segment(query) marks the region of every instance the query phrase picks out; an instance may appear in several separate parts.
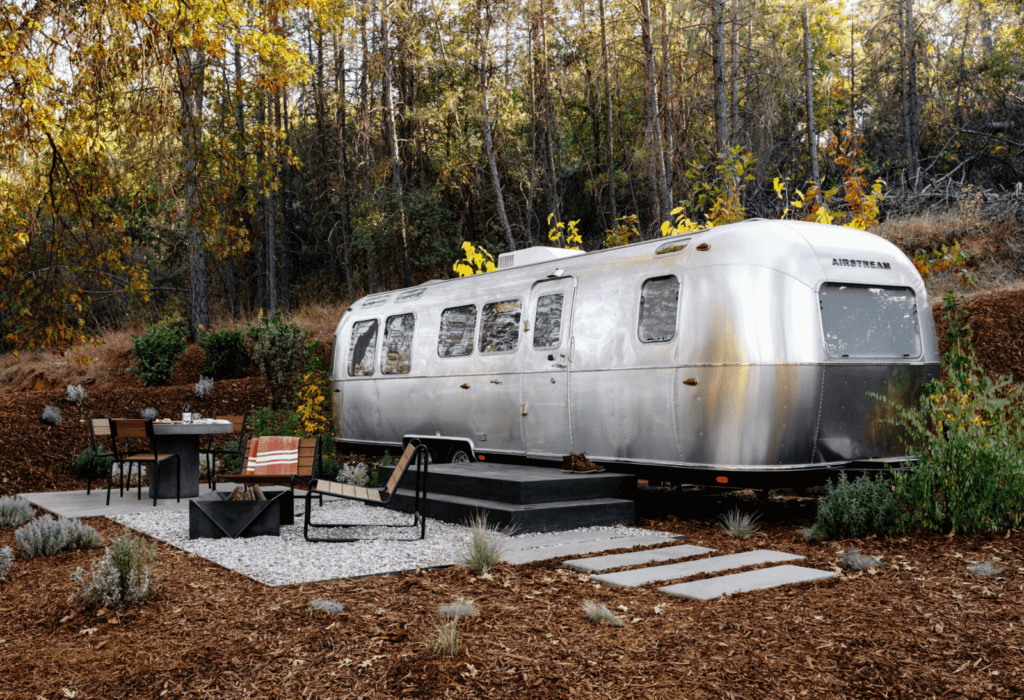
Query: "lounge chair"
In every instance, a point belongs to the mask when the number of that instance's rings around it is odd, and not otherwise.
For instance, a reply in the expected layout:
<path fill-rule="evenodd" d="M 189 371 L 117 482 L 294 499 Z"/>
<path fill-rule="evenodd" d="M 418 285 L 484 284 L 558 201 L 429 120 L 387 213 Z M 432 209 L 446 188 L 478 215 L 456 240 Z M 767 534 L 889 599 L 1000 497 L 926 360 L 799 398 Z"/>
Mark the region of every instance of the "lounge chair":
<path fill-rule="evenodd" d="M 312 480 L 305 496 L 304 537 L 309 542 L 352 542 L 367 538 L 350 538 L 310 537 L 310 528 L 358 527 L 362 524 L 348 523 L 311 523 L 312 495 L 327 495 L 379 505 L 386 505 L 394 495 L 399 486 L 412 470 L 408 467 L 415 461 L 415 494 L 412 524 L 384 525 L 374 525 L 374 527 L 420 527 L 420 540 L 425 539 L 425 530 L 426 524 L 424 514 L 426 502 L 429 453 L 426 446 L 414 441 L 408 444 L 385 487 L 381 488 L 368 488 L 319 479 Z"/>

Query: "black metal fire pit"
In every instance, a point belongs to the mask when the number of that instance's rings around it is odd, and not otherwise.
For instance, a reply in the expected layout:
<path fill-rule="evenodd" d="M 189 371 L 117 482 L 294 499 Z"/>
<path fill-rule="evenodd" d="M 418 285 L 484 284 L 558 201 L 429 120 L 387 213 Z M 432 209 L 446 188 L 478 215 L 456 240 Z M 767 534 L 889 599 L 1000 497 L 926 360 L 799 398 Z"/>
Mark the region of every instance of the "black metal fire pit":
<path fill-rule="evenodd" d="M 294 520 L 292 495 L 289 489 L 276 490 L 264 489 L 266 500 L 244 501 L 226 501 L 230 493 L 222 491 L 212 491 L 191 500 L 189 506 L 189 538 L 226 538 L 269 536 L 279 536 L 281 524 L 292 524 Z"/>

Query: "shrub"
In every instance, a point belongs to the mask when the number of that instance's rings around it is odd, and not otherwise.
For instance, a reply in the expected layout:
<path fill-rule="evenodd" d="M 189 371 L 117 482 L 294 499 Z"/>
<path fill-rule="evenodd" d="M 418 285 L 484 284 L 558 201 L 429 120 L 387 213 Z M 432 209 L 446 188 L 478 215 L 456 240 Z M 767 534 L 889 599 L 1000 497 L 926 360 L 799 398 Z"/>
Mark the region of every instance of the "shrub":
<path fill-rule="evenodd" d="M 340 483 L 352 484 L 358 486 L 367 486 L 369 483 L 369 476 L 365 466 L 356 464 L 346 464 L 340 468 L 340 472 L 337 479 Z M 337 465 L 337 459 L 332 459 Z"/>
<path fill-rule="evenodd" d="M 615 615 L 603 604 L 599 604 L 592 601 L 584 601 L 583 606 L 584 614 L 589 621 L 594 624 L 602 624 L 614 627 L 620 627 L 624 626 L 622 620 Z"/>
<path fill-rule="evenodd" d="M 266 378 L 272 405 L 277 408 L 293 395 L 297 380 L 306 367 L 310 354 L 310 340 L 307 331 L 295 325 L 284 323 L 279 311 L 269 318 L 262 316 L 249 327 L 248 335 L 252 343 L 252 357 L 262 375 Z"/>
<path fill-rule="evenodd" d="M 84 479 L 96 479 L 105 478 L 109 475 L 113 459 L 112 457 L 104 457 L 94 458 L 95 453 L 91 446 L 85 448 L 77 457 L 73 469 L 74 476 Z"/>
<path fill-rule="evenodd" d="M 201 376 L 199 381 L 195 386 L 195 395 L 199 400 L 204 401 L 208 399 L 212 395 L 214 387 L 214 380 L 208 377 Z"/>
<path fill-rule="evenodd" d="M 299 417 L 297 413 L 285 409 L 259 408 L 250 411 L 248 422 L 254 436 L 276 435 L 281 436 L 293 436 L 298 437 L 303 435 Z"/>
<path fill-rule="evenodd" d="M 756 514 L 743 513 L 737 508 L 735 508 L 720 516 L 719 529 L 732 536 L 742 539 L 746 539 L 757 533 L 760 529 L 760 525 L 758 522 L 760 516 Z"/>
<path fill-rule="evenodd" d="M 457 598 L 450 603 L 440 605 L 438 609 L 439 613 L 445 617 L 455 618 L 479 615 L 479 611 L 477 606 L 474 601 L 463 598 Z"/>
<path fill-rule="evenodd" d="M 17 496 L 10 497 L 4 496 L 0 498 L 0 528 L 7 528 L 21 525 L 26 522 L 32 519 L 34 511 L 30 503 L 26 500 Z"/>
<path fill-rule="evenodd" d="M 140 417 L 144 419 L 151 420 L 155 420 L 157 417 L 157 413 L 156 409 L 151 407 L 147 407 L 140 411 Z"/>
<path fill-rule="evenodd" d="M 18 529 L 15 533 L 16 540 L 26 557 L 46 556 L 98 546 L 101 538 L 95 529 L 75 519 L 61 518 L 55 521 L 51 515 L 45 515 Z"/>
<path fill-rule="evenodd" d="M 220 380 L 244 377 L 251 360 L 242 331 L 237 330 L 231 331 L 225 331 L 207 333 L 200 339 L 199 344 L 204 352 L 205 360 L 202 370 L 202 374 L 210 376 L 213 380 Z"/>
<path fill-rule="evenodd" d="M 74 385 L 68 384 L 66 389 L 67 391 L 67 400 L 70 405 L 81 406 L 87 397 L 87 394 L 81 385 Z"/>
<path fill-rule="evenodd" d="M 950 325 L 946 334 L 948 351 L 943 357 L 945 379 L 933 381 L 924 391 L 917 406 L 904 407 L 893 404 L 895 417 L 888 421 L 905 429 L 910 444 L 919 460 L 913 472 L 896 474 L 894 488 L 899 507 L 897 527 L 903 530 L 919 527 L 944 532 L 972 533 L 1020 528 L 1024 520 L 1024 452 L 1019 448 L 1024 442 L 1024 385 L 1014 385 L 1011 377 L 989 378 L 979 363 L 973 347 L 965 302 L 950 293 L 944 299 L 945 316 Z"/>
<path fill-rule="evenodd" d="M 6 582 L 13 563 L 13 552 L 10 547 L 5 546 L 5 547 L 0 548 L 0 583 Z"/>
<path fill-rule="evenodd" d="M 427 645 L 428 651 L 435 655 L 454 656 L 459 649 L 459 643 L 457 623 L 458 618 L 453 617 L 443 619 L 437 622 L 435 628 L 435 634 L 427 640 Z"/>
<path fill-rule="evenodd" d="M 172 376 L 175 368 L 186 347 L 186 331 L 180 327 L 154 326 L 140 337 L 132 336 L 132 354 L 134 362 L 129 371 L 137 373 L 145 386 L 151 386 L 164 383 Z"/>
<path fill-rule="evenodd" d="M 485 573 L 496 566 L 501 561 L 509 546 L 508 540 L 514 533 L 514 525 L 499 529 L 488 527 L 486 512 L 476 514 L 467 524 L 471 531 L 470 539 L 463 557 L 463 565 L 473 571 Z"/>
<path fill-rule="evenodd" d="M 222 465 L 219 472 L 223 474 L 237 474 L 241 472 L 242 458 L 236 455 L 226 454 L 222 455 Z M 223 449 L 228 450 L 238 450 L 238 440 L 233 440 L 228 442 L 224 445 Z"/>
<path fill-rule="evenodd" d="M 44 409 L 41 419 L 43 423 L 52 426 L 58 425 L 61 421 L 61 414 L 58 408 L 48 404 Z"/>
<path fill-rule="evenodd" d="M 344 612 L 343 605 L 335 601 L 327 599 L 318 599 L 311 602 L 307 612 L 311 615 L 318 612 L 322 612 L 331 615 L 339 614 Z"/>
<path fill-rule="evenodd" d="M 862 537 L 872 534 L 883 534 L 892 530 L 897 516 L 896 499 L 890 487 L 882 478 L 872 479 L 865 473 L 853 482 L 848 481 L 845 473 L 841 473 L 836 486 L 829 482 L 826 486 L 826 493 L 819 502 L 818 513 L 818 526 L 825 537 L 831 540 Z"/>
<path fill-rule="evenodd" d="M 840 561 L 849 569 L 856 571 L 862 571 L 880 566 L 883 563 L 881 558 L 860 554 L 856 547 L 851 546 L 844 554 L 840 555 Z"/>
<path fill-rule="evenodd" d="M 114 540 L 107 549 L 104 557 L 93 564 L 90 571 L 86 573 L 80 566 L 71 577 L 76 586 L 68 601 L 89 607 L 125 608 L 134 603 L 141 602 L 151 593 L 152 571 L 156 561 L 156 546 L 134 535 L 126 528 L 118 539 Z"/>

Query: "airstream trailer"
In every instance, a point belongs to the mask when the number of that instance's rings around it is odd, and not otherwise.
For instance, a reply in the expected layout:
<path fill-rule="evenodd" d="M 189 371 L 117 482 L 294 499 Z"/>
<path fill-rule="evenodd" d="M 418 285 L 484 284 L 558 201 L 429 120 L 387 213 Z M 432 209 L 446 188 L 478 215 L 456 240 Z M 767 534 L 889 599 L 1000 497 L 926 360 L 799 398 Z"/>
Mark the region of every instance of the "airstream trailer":
<path fill-rule="evenodd" d="M 551 248 L 529 248 L 500 256 L 498 271 L 363 297 L 351 305 L 336 328 L 331 380 L 336 439 L 348 447 L 397 447 L 411 435 L 426 441 L 436 461 L 560 461 L 565 454 L 582 452 L 606 467 L 681 483 L 763 487 L 807 484 L 840 467 L 906 458 L 898 431 L 884 420 L 892 410 L 868 392 L 904 403 L 916 400 L 922 386 L 939 373 L 938 344 L 924 283 L 911 261 L 893 245 L 867 232 L 803 222 L 751 220 L 700 232 L 587 253 Z"/>

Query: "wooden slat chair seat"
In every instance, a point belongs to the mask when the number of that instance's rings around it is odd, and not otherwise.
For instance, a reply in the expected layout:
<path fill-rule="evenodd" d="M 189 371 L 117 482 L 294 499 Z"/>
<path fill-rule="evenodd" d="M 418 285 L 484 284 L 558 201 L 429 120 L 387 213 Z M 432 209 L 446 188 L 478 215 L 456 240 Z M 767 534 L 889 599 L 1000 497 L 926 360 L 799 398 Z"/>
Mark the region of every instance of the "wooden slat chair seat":
<path fill-rule="evenodd" d="M 246 484 L 289 485 L 293 492 L 296 482 L 307 485 L 316 477 L 322 461 L 320 436 L 303 438 L 298 438 L 298 456 L 293 469 L 282 472 L 279 468 L 268 473 L 267 463 L 258 464 L 260 457 L 263 453 L 261 443 L 264 438 L 272 439 L 276 436 L 263 436 L 248 440 L 240 474 L 222 474 L 217 477 L 223 481 Z"/>
<path fill-rule="evenodd" d="M 93 456 L 90 462 L 87 479 L 87 494 L 91 494 L 91 486 L 92 476 L 95 471 L 95 466 L 97 461 L 103 459 L 116 457 L 116 451 L 113 446 L 109 451 L 102 445 L 101 440 L 112 440 L 110 420 L 105 418 L 90 419 L 91 444 L 92 446 Z M 123 495 L 123 475 L 121 481 L 122 497 Z"/>
<path fill-rule="evenodd" d="M 176 500 L 180 503 L 181 468 L 180 459 L 177 454 L 157 454 L 155 444 L 155 438 L 152 420 L 138 419 L 112 419 L 110 422 L 112 438 L 116 441 L 120 439 L 126 439 L 128 448 L 123 454 L 118 450 L 117 459 L 122 465 L 122 484 L 123 482 L 123 463 L 129 462 L 129 489 L 130 483 L 131 464 L 136 462 L 141 463 L 145 462 L 150 464 L 149 477 L 150 487 L 155 507 L 157 503 L 157 486 L 159 482 L 159 470 L 162 463 L 174 461 L 176 469 Z M 146 440 L 150 449 L 136 453 L 132 448 L 132 440 Z M 107 504 L 109 505 L 113 471 L 108 482 Z M 138 497 L 141 501 L 141 465 L 138 483 Z"/>
<path fill-rule="evenodd" d="M 216 466 L 216 460 L 218 456 L 231 455 L 236 455 L 244 459 L 247 439 L 246 432 L 248 412 L 243 415 L 216 416 L 217 419 L 231 421 L 233 428 L 233 434 L 237 436 L 237 449 L 227 449 L 223 447 L 214 447 L 213 442 L 215 436 L 211 433 L 207 447 L 207 451 L 210 460 L 208 473 L 209 479 L 209 485 L 212 490 L 216 490 L 217 479 Z"/>
<path fill-rule="evenodd" d="M 304 537 L 309 542 L 352 542 L 363 538 L 310 537 L 310 528 L 358 527 L 360 524 L 346 523 L 311 523 L 311 503 L 313 495 L 329 495 L 374 504 L 385 505 L 391 500 L 400 485 L 409 474 L 415 472 L 415 497 L 412 524 L 374 525 L 377 527 L 420 527 L 420 540 L 425 538 L 425 519 L 424 514 L 427 490 L 426 486 L 429 455 L 427 448 L 420 444 L 410 441 L 384 488 L 370 488 L 338 483 L 322 479 L 313 479 L 306 494 L 304 521 Z M 415 462 L 415 470 L 408 468 Z"/>

